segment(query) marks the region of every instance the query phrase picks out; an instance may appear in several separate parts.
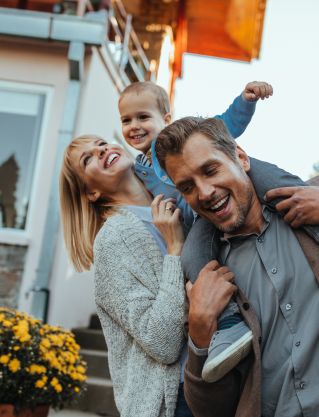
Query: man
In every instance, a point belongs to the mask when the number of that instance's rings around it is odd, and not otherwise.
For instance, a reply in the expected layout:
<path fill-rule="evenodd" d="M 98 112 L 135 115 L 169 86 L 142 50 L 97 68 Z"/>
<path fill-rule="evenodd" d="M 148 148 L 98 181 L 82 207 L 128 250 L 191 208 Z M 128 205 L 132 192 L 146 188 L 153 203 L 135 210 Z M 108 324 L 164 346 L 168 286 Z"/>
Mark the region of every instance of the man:
<path fill-rule="evenodd" d="M 185 377 L 185 395 L 195 416 L 242 417 L 298 417 L 302 416 L 317 417 L 319 413 L 319 328 L 316 317 L 319 311 L 319 248 L 316 242 L 300 230 L 294 232 L 281 217 L 259 201 L 252 183 L 248 175 L 250 164 L 247 154 L 233 141 L 222 123 L 215 119 L 205 119 L 189 117 L 180 120 L 165 128 L 158 138 L 156 150 L 159 161 L 186 200 L 197 213 L 211 222 L 222 233 L 220 255 L 221 266 L 214 260 L 203 268 L 195 284 L 188 287 L 190 307 L 189 314 L 190 351 Z M 206 358 L 209 341 L 216 330 L 217 319 L 238 287 L 237 300 L 243 315 L 254 334 L 254 363 L 249 369 L 249 358 L 219 381 L 213 384 L 205 383 L 201 378 L 201 369 Z M 318 188 L 312 187 L 305 192 L 314 195 L 317 202 L 306 223 L 318 224 L 319 198 Z M 288 221 L 300 221 L 289 212 L 296 210 L 283 201 L 280 207 L 288 211 Z M 318 228 L 313 228 L 313 236 L 318 237 Z M 269 196 L 274 197 L 277 192 L 272 192 Z M 232 283 L 235 275 L 236 286 Z"/>

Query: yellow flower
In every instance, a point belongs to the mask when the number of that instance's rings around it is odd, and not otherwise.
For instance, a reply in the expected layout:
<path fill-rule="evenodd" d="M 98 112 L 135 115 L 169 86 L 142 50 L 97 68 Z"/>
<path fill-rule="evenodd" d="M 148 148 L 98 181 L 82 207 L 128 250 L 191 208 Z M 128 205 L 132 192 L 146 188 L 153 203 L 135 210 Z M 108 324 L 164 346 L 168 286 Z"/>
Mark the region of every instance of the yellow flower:
<path fill-rule="evenodd" d="M 33 374 L 39 374 L 44 373 L 46 372 L 46 368 L 44 366 L 35 364 L 31 364 L 29 370 L 30 373 Z"/>
<path fill-rule="evenodd" d="M 54 387 L 59 384 L 59 382 L 57 378 L 55 376 L 51 381 L 51 383 L 50 384 Z"/>
<path fill-rule="evenodd" d="M 49 339 L 45 338 L 41 341 L 40 346 L 44 346 L 43 347 L 48 349 L 49 348 L 51 347 L 51 343 L 50 343 Z"/>
<path fill-rule="evenodd" d="M 76 370 L 80 373 L 84 374 L 86 371 L 85 367 L 81 365 L 77 366 Z"/>
<path fill-rule="evenodd" d="M 45 380 L 44 382 L 41 378 L 40 380 L 37 380 L 35 384 L 35 387 L 38 388 L 43 388 L 45 385 Z"/>
<path fill-rule="evenodd" d="M 16 351 L 20 350 L 20 347 L 19 346 L 15 346 L 14 345 L 13 350 Z"/>
<path fill-rule="evenodd" d="M 74 391 L 77 393 L 81 392 L 80 391 L 80 388 L 78 387 L 74 387 Z"/>
<path fill-rule="evenodd" d="M 0 358 L 0 363 L 2 364 L 6 364 L 8 363 L 10 359 L 9 355 L 1 355 Z"/>
<path fill-rule="evenodd" d="M 31 335 L 29 333 L 29 323 L 24 319 L 23 319 L 19 321 L 17 325 L 13 326 L 13 330 L 15 335 L 22 343 L 30 340 L 31 339 Z"/>
<path fill-rule="evenodd" d="M 2 324 L 3 324 L 4 327 L 12 327 L 13 323 L 12 322 L 8 320 L 4 320 Z"/>
<path fill-rule="evenodd" d="M 21 364 L 19 360 L 18 359 L 14 359 L 10 361 L 8 366 L 11 372 L 15 373 L 16 372 L 21 369 Z"/>
<path fill-rule="evenodd" d="M 59 384 L 58 384 L 54 386 L 55 391 L 58 393 L 60 393 L 62 390 L 62 386 Z"/>

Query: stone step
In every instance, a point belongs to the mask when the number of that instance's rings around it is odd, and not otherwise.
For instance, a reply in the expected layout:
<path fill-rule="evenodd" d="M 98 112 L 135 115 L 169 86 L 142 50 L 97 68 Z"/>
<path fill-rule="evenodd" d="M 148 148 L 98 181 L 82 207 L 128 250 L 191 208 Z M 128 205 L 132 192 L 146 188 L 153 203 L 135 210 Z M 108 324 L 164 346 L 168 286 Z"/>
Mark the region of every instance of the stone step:
<path fill-rule="evenodd" d="M 74 409 L 94 413 L 105 416 L 112 417 L 120 417 L 114 401 L 113 390 L 111 381 L 106 379 L 89 377 L 87 380 L 87 390 L 81 398 L 79 402 L 71 408 Z"/>
<path fill-rule="evenodd" d="M 84 328 L 76 328 L 71 330 L 74 334 L 77 342 L 81 347 L 83 349 L 91 349 L 95 350 L 106 351 L 107 349 L 103 333 L 101 330 L 92 329 Z"/>
<path fill-rule="evenodd" d="M 108 356 L 107 351 L 94 350 L 90 349 L 81 349 L 80 353 L 85 361 L 87 362 L 88 368 L 87 374 L 91 377 L 107 378 L 108 380 L 110 377 L 108 362 Z"/>

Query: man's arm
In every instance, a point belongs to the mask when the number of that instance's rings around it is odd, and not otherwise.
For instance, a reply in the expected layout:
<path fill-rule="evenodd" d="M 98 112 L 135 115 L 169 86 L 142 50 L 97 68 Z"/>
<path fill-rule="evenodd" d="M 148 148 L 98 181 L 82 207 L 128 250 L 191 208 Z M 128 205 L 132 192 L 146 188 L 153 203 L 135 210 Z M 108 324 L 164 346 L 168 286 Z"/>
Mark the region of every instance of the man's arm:
<path fill-rule="evenodd" d="M 241 95 L 237 97 L 227 110 L 223 114 L 214 116 L 223 120 L 233 138 L 237 138 L 243 133 L 250 122 L 255 111 L 256 103 L 259 99 L 264 99 L 270 97 L 273 93 L 272 86 L 264 82 L 259 82 L 255 81 L 247 84 Z"/>
<path fill-rule="evenodd" d="M 184 387 L 185 393 L 185 397 L 195 417 L 233 417 L 238 404 L 241 386 L 241 374 L 236 370 L 229 373 L 222 379 L 212 384 L 204 382 L 201 375 L 203 365 L 207 357 L 207 348 L 213 333 L 217 327 L 217 318 L 226 306 L 236 290 L 236 286 L 231 283 L 235 275 L 226 267 L 221 267 L 215 260 L 208 263 L 201 271 L 194 285 L 188 282 L 186 287 L 189 300 L 189 355 L 185 371 Z"/>

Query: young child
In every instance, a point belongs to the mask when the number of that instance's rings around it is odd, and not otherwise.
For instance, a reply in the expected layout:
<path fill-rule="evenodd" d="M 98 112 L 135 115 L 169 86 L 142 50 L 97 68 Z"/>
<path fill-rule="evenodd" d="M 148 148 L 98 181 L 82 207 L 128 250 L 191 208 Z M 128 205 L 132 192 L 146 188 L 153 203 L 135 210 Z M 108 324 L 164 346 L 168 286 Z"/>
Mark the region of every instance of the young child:
<path fill-rule="evenodd" d="M 172 122 L 169 98 L 165 90 L 161 87 L 151 82 L 136 82 L 125 88 L 119 99 L 119 110 L 121 119 L 123 136 L 128 144 L 142 153 L 136 157 L 135 172 L 154 196 L 160 194 L 176 199 L 176 204 L 182 211 L 186 230 L 190 229 L 194 220 L 194 213 L 181 196 L 165 172 L 161 168 L 157 160 L 154 148 L 157 136 L 163 128 Z M 217 117 L 223 120 L 232 136 L 236 139 L 244 132 L 255 111 L 256 103 L 259 98 L 264 99 L 272 95 L 272 86 L 264 82 L 252 82 L 247 84 L 241 95 L 237 97 L 225 112 Z"/>
<path fill-rule="evenodd" d="M 119 100 L 119 110 L 121 118 L 123 136 L 129 145 L 143 153 L 136 157 L 135 171 L 138 176 L 153 195 L 164 194 L 165 198 L 171 197 L 176 199 L 176 206 L 182 210 L 185 227 L 188 231 L 194 222 L 194 213 L 184 200 L 158 162 L 155 151 L 155 144 L 157 136 L 163 128 L 172 122 L 169 100 L 168 96 L 164 89 L 151 82 L 138 82 L 130 85 L 121 93 Z M 248 354 L 251 348 L 252 333 L 243 320 L 236 303 L 232 300 L 221 316 L 218 325 L 218 340 L 212 344 L 208 358 L 203 371 L 204 379 L 210 382 L 218 380 L 231 369 L 244 357 Z M 252 82 L 247 84 L 241 95 L 237 97 L 228 109 L 221 116 L 214 116 L 223 120 L 232 136 L 236 138 L 242 134 L 253 116 L 257 100 L 267 98 L 273 94 L 272 86 L 264 82 Z M 212 237 L 211 227 L 207 230 L 204 219 L 196 222 L 195 232 L 200 230 L 200 239 L 188 239 L 187 248 L 191 247 L 192 255 L 186 273 L 187 278 L 194 282 L 203 266 L 212 259 L 216 259 L 218 252 L 211 247 Z M 254 183 L 257 191 L 265 192 L 270 189 L 288 184 L 282 178 L 282 171 L 277 171 L 272 167 L 271 176 L 267 176 L 270 185 L 265 190 L 263 184 L 259 189 L 258 180 Z M 262 176 L 269 164 L 259 161 L 255 161 L 252 170 Z M 293 185 L 299 185 L 294 176 Z"/>

